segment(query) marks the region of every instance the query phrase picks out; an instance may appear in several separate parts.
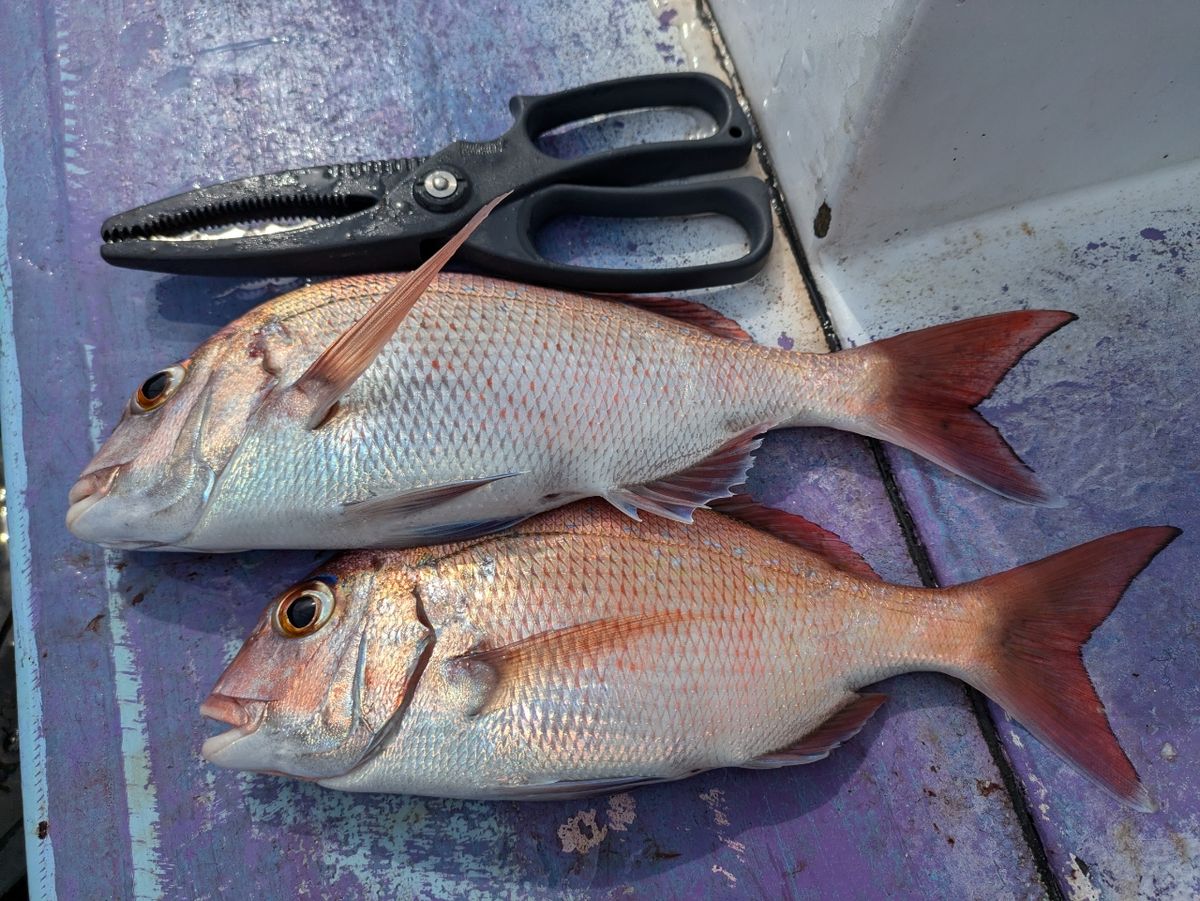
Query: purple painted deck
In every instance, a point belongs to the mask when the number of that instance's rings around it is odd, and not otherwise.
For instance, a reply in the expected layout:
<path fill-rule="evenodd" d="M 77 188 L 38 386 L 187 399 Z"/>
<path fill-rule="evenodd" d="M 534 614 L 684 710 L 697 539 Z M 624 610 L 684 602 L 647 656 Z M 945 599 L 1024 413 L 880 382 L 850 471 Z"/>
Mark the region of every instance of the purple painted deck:
<path fill-rule="evenodd" d="M 223 556 L 117 554 L 79 543 L 63 527 L 67 489 L 144 374 L 181 357 L 222 323 L 284 286 L 156 276 L 107 268 L 97 253 L 98 224 L 107 214 L 194 184 L 311 162 L 425 153 L 456 137 L 483 138 L 504 130 L 507 98 L 628 74 L 711 64 L 683 39 L 681 25 L 697 27 L 689 7 L 630 0 L 543 4 L 521 13 L 468 13 L 450 0 L 332 6 L 299 0 L 221 8 L 179 1 L 123 10 L 64 0 L 17 6 L 6 11 L 0 94 L 7 239 L 0 251 L 0 279 L 12 331 L 5 334 L 4 423 L 14 543 L 31 890 L 35 897 L 420 897 L 546 895 L 681 897 L 1031 897 L 1046 891 L 963 688 L 933 675 L 892 680 L 892 700 L 860 736 L 826 762 L 786 772 L 717 771 L 680 783 L 580 803 L 493 804 L 340 794 L 305 784 L 217 771 L 199 758 L 199 745 L 213 730 L 196 708 L 269 596 L 307 570 L 312 553 Z M 871 457 L 858 439 L 814 431 L 770 436 L 750 484 L 761 495 L 840 531 L 891 579 L 916 580 Z M 996 519 L 997 499 L 936 478 L 934 500 L 919 516 L 927 539 L 970 513 L 1004 530 L 1011 554 L 970 560 L 945 541 L 934 545 L 939 567 L 949 577 L 975 576 L 1101 530 L 1101 520 L 1069 519 L 1073 532 L 1039 533 L 1052 521 L 1007 505 Z M 1019 766 L 1070 789 L 1046 814 L 1050 827 L 1071 833 L 1101 805 L 1043 754 Z M 1154 662 L 1146 644 L 1142 683 L 1100 682 L 1116 708 L 1136 710 L 1183 671 L 1180 663 Z M 737 292 L 736 306 L 767 308 L 796 280 L 793 261 Z M 1060 408 L 994 407 L 996 417 L 1032 442 Z M 1194 631 L 1164 607 L 1153 623 L 1176 637 L 1152 647 L 1194 654 Z M 1145 490 L 1172 503 L 1165 461 L 1143 460 Z M 812 350 L 818 334 L 811 313 L 778 338 Z M 1078 365 L 1075 409 L 1087 409 L 1088 377 L 1111 360 Z M 1139 766 L 1168 739 L 1188 748 L 1183 730 L 1159 736 L 1146 729 Z M 1188 765 L 1181 759 L 1146 772 L 1155 790 Z M 1152 701 L 1182 721 L 1194 692 Z M 1139 508 L 1138 522 L 1195 513 Z M 1117 647 L 1097 641 L 1108 671 L 1120 665 Z M 1103 866 L 1102 851 L 1077 845 L 1090 866 Z M 1064 441 L 1062 468 L 1044 467 L 1056 485 L 1069 469 Z M 1132 609 L 1111 632 L 1147 621 Z M 1167 577 L 1158 573 L 1141 588 L 1150 599 Z M 906 487 L 928 474 L 903 466 Z M 1119 721 L 1122 736 L 1143 725 Z"/>

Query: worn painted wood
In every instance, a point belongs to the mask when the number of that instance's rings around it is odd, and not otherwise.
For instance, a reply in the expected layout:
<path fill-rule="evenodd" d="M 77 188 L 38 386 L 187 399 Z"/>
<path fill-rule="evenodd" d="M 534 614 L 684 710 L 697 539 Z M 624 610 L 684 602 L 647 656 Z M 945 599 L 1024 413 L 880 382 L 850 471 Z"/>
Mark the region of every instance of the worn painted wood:
<path fill-rule="evenodd" d="M 1131 27 L 1136 11 L 1119 3 L 1031 8 L 1019 16 L 997 5 L 875 0 L 848 3 L 718 0 L 715 8 L 798 221 L 815 270 L 844 341 L 859 342 L 963 316 L 1023 307 L 1068 308 L 1082 317 L 1025 358 L 983 408 L 1068 505 L 1057 511 L 1005 503 L 900 452 L 889 453 L 939 579 L 950 584 L 1027 561 L 1100 535 L 1141 524 L 1173 523 L 1185 533 L 1144 572 L 1088 646 L 1084 656 L 1120 740 L 1162 810 L 1154 815 L 1133 814 L 1102 794 L 995 709 L 999 737 L 1024 787 L 1033 822 L 1059 888 L 1073 898 L 1196 898 L 1200 893 L 1200 605 L 1197 601 L 1200 437 L 1195 420 L 1200 287 L 1200 166 L 1194 109 L 1200 86 L 1191 35 L 1200 22 L 1195 6 L 1169 3 L 1146 27 Z M 833 227 L 817 235 L 813 218 L 821 202 L 831 204 Z M 799 43 L 806 49 L 777 64 L 781 50 Z"/>
<path fill-rule="evenodd" d="M 62 525 L 67 489 L 142 377 L 187 352 L 223 322 L 287 285 L 163 277 L 108 268 L 98 259 L 97 232 L 104 215 L 196 183 L 311 162 L 428 152 L 455 137 L 484 138 L 504 129 L 507 97 L 627 74 L 715 65 L 707 37 L 687 6 L 624 0 L 472 8 L 446 0 L 328 5 L 298 0 L 275 4 L 132 3 L 106 6 L 63 0 L 7 9 L 0 86 L 7 258 L 0 270 L 4 301 L 4 426 L 12 515 L 31 891 L 35 897 L 417 897 L 567 895 L 875 897 L 1029 897 L 1043 892 L 1006 795 L 959 686 L 931 675 L 892 680 L 893 699 L 857 739 L 825 762 L 790 772 L 713 772 L 682 783 L 578 803 L 494 804 L 340 794 L 306 784 L 214 770 L 199 758 L 199 745 L 213 730 L 196 708 L 269 596 L 309 568 L 313 553 L 195 556 L 107 553 L 74 540 Z M 814 431 L 770 436 L 751 483 L 764 497 L 841 530 L 887 577 L 914 580 L 870 457 L 857 439 Z M 772 271 L 747 287 L 707 295 L 712 302 L 745 318 L 759 339 L 801 349 L 820 349 L 812 312 L 799 316 L 797 271 L 781 242 Z"/>
<path fill-rule="evenodd" d="M 1200 189 L 1200 166 L 1179 182 L 1151 177 L 1097 192 L 1068 212 L 1060 208 L 1020 209 L 1010 221 L 992 220 L 933 238 L 962 252 L 949 266 L 963 287 L 963 313 L 990 311 L 1003 304 L 1061 306 L 1082 317 L 1029 359 L 986 405 L 993 416 L 1010 424 L 1014 445 L 1070 503 L 1064 510 L 1042 511 L 996 503 L 949 481 L 897 451 L 900 480 L 942 581 L 954 583 L 1132 525 L 1169 523 L 1185 533 L 1142 574 L 1089 644 L 1085 657 L 1118 736 L 1161 810 L 1153 815 L 1136 814 L 1101 794 L 997 710 L 993 710 L 1006 751 L 1024 781 L 1029 804 L 1055 870 L 1069 895 L 1191 899 L 1200 894 L 1200 629 L 1197 574 L 1200 485 L 1200 441 L 1193 416 L 1199 371 L 1193 350 L 1200 333 L 1195 313 L 1200 294 L 1200 216 L 1177 200 Z M 934 304 L 919 301 L 929 280 L 928 260 L 916 248 L 908 258 L 892 260 L 862 281 L 891 285 L 886 303 L 869 293 L 861 308 L 867 333 L 890 332 L 944 313 Z M 978 266 L 975 234 L 981 229 L 984 244 L 1029 242 L 1019 223 L 1051 239 L 1019 251 L 1022 269 Z M 900 265 L 917 282 L 896 292 L 893 265 Z"/>

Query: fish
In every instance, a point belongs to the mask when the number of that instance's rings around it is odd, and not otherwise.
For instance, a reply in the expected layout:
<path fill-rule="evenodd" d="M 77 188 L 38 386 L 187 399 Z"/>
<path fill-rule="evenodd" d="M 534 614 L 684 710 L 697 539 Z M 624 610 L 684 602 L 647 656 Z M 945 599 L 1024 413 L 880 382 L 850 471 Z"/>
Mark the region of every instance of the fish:
<path fill-rule="evenodd" d="M 982 691 L 1099 787 L 1134 809 L 1152 811 L 1153 802 L 1116 738 L 1081 658 L 1081 648 L 1140 571 L 1180 533 L 1170 526 L 1147 526 L 1109 535 L 1009 571 L 952 587 L 927 589 L 886 583 L 839 537 L 797 516 L 762 506 L 740 493 L 717 504 L 724 512 L 698 510 L 691 526 L 656 517 L 635 522 L 596 498 L 547 512 L 497 535 L 427 548 L 350 551 L 337 556 L 272 601 L 199 710 L 229 728 L 203 742 L 202 756 L 216 766 L 308 780 L 332 789 L 488 800 L 568 799 L 678 779 L 718 767 L 773 768 L 813 763 L 853 737 L 885 701 L 885 694 L 861 689 L 888 677 L 921 670 L 950 674 Z"/>
<path fill-rule="evenodd" d="M 633 519 L 645 512 L 679 521 L 743 483 L 764 431 L 784 427 L 825 425 L 898 444 L 1005 496 L 1030 503 L 1059 504 L 975 408 L 1026 351 L 1076 317 L 1063 311 L 1013 311 L 944 324 L 830 354 L 803 354 L 755 344 L 737 324 L 696 303 L 661 298 L 608 300 L 440 270 L 472 224 L 420 269 L 408 275 L 373 275 L 323 282 L 281 295 L 239 317 L 199 346 L 191 356 L 150 376 L 136 389 L 119 422 L 69 492 L 66 525 L 78 538 L 115 548 L 220 552 L 262 548 L 353 549 L 437 544 L 501 530 L 535 514 L 588 497 L 601 497 Z"/>

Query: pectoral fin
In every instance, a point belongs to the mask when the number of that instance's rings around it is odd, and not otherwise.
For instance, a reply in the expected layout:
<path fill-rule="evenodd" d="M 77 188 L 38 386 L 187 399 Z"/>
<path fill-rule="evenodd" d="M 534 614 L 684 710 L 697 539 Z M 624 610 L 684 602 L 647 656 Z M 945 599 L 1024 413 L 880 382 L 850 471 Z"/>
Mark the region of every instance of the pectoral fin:
<path fill-rule="evenodd" d="M 714 335 L 741 343 L 753 343 L 753 339 L 737 322 L 702 304 L 676 298 L 627 295 L 610 296 L 605 299 L 666 317 L 708 332 Z"/>
<path fill-rule="evenodd" d="M 379 300 L 357 321 L 338 337 L 310 366 L 290 388 L 307 400 L 307 428 L 314 429 L 323 422 L 332 408 L 375 359 L 433 279 L 494 208 L 508 197 L 506 193 L 487 203 L 437 252 Z"/>
<path fill-rule="evenodd" d="M 624 647 L 648 632 L 680 624 L 688 615 L 677 611 L 666 611 L 657 613 L 597 620 L 579 625 L 543 632 L 507 645 L 475 650 L 451 659 L 450 664 L 483 683 L 487 688 L 472 715 L 481 715 L 504 706 L 520 687 L 552 678 L 555 670 L 584 668 L 605 652 Z"/>
<path fill-rule="evenodd" d="M 347 520 L 370 523 L 378 532 L 382 540 L 393 534 L 398 540 L 410 534 L 413 530 L 407 521 L 412 515 L 438 506 L 462 495 L 499 481 L 523 474 L 518 472 L 510 472 L 378 496 L 344 504 L 343 514 Z M 449 540 L 456 535 L 449 535 L 445 540 Z"/>

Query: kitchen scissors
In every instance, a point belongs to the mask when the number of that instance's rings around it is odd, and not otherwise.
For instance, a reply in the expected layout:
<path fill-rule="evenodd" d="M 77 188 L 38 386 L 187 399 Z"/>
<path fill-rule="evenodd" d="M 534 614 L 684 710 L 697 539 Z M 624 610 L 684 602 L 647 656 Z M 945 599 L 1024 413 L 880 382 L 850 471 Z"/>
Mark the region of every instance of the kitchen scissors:
<path fill-rule="evenodd" d="M 698 180 L 689 177 L 739 168 L 753 149 L 753 131 L 731 88 L 703 73 L 677 73 L 620 79 L 538 96 L 515 96 L 509 103 L 515 122 L 503 136 L 486 142 L 457 141 L 430 156 L 312 166 L 223 182 L 150 203 L 110 217 L 102 225 L 102 258 L 117 266 L 174 273 L 231 276 L 315 276 L 411 269 L 423 262 L 488 201 L 510 190 L 515 193 L 468 239 L 457 258 L 477 269 L 516 280 L 578 290 L 610 292 L 676 291 L 737 283 L 753 276 L 764 266 L 773 235 L 769 190 L 752 175 Z M 562 216 L 657 218 L 715 214 L 733 219 L 745 232 L 748 250 L 736 259 L 674 267 L 629 269 L 583 266 L 553 261 L 538 251 L 534 237 L 549 221 Z M 538 148 L 538 138 L 565 125 L 620 113 L 662 107 L 699 108 L 715 121 L 715 131 L 707 137 L 636 144 L 570 158 L 555 157 Z"/>

